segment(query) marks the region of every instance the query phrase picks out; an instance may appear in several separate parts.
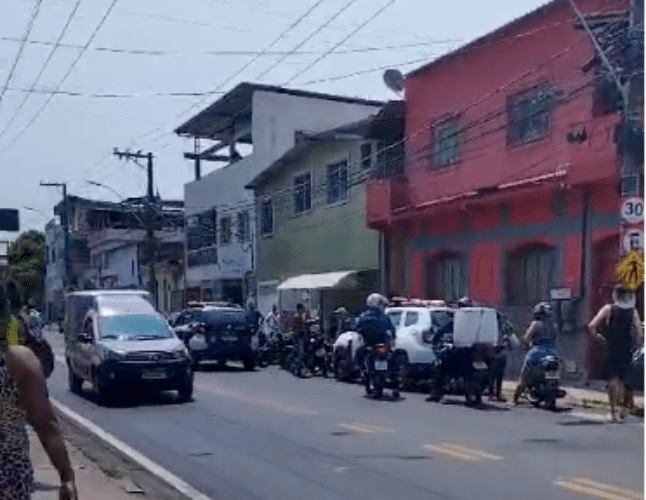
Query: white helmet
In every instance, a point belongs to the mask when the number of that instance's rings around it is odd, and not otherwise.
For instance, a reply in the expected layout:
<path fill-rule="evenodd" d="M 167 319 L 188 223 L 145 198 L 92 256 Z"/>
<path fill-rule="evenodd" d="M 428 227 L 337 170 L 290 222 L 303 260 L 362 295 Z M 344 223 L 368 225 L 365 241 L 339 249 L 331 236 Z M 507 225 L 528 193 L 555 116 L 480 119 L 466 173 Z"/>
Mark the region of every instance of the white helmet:
<path fill-rule="evenodd" d="M 373 293 L 367 297 L 366 304 L 370 307 L 376 307 L 381 309 L 385 309 L 388 305 L 388 299 L 382 295 L 378 293 Z"/>

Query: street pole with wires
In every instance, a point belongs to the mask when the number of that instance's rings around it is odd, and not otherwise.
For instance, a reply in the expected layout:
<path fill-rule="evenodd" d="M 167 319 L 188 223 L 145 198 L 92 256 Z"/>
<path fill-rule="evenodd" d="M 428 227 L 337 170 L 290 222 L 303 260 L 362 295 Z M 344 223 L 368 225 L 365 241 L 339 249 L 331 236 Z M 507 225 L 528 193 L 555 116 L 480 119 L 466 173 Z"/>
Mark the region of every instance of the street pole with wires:
<path fill-rule="evenodd" d="M 149 280 L 148 287 L 155 307 L 158 307 L 157 291 L 156 268 L 155 270 L 156 260 L 157 243 L 155 235 L 155 229 L 157 218 L 157 201 L 154 196 L 153 179 L 153 155 L 150 151 L 148 153 L 124 151 L 119 151 L 116 147 L 113 154 L 120 159 L 128 161 L 133 161 L 138 165 L 143 168 L 137 161 L 139 159 L 147 159 L 147 186 L 146 207 L 144 219 L 146 232 L 146 239 L 145 246 L 149 272 Z"/>

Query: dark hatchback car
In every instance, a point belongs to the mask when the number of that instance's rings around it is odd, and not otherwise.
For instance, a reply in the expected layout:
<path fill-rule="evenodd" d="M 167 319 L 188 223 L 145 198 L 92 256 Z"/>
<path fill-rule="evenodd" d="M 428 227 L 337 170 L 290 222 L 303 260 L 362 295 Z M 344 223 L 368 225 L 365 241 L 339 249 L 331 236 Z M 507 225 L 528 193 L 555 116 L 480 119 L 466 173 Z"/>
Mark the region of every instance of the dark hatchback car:
<path fill-rule="evenodd" d="M 175 333 L 187 346 L 196 367 L 202 361 L 216 361 L 223 366 L 228 361 L 242 361 L 245 370 L 252 370 L 255 366 L 255 357 L 252 347 L 252 332 L 245 312 L 242 308 L 226 306 L 205 306 L 192 308 L 182 312 L 173 325 Z"/>

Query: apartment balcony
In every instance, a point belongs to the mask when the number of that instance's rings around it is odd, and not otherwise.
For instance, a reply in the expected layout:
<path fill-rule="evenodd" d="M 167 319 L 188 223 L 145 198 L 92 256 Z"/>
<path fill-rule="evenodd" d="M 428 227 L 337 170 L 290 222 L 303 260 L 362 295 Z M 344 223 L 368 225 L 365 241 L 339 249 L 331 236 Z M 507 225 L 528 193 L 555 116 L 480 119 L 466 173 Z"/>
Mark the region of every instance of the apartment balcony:
<path fill-rule="evenodd" d="M 143 241 L 145 237 L 145 231 L 140 229 L 125 229 L 108 228 L 91 232 L 88 238 L 88 246 L 91 248 L 95 248 L 109 242 L 130 243 Z"/>
<path fill-rule="evenodd" d="M 379 230 L 384 228 L 388 225 L 394 211 L 406 207 L 410 205 L 410 198 L 408 180 L 404 175 L 392 178 L 381 178 L 369 179 L 367 183 L 367 222 L 369 227 Z"/>

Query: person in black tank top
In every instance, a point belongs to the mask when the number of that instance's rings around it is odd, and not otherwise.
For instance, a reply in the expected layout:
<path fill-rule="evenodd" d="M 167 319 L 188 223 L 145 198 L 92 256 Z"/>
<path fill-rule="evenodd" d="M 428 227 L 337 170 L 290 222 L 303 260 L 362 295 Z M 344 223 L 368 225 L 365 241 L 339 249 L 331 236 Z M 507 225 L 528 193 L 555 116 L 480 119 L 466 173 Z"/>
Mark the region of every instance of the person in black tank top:
<path fill-rule="evenodd" d="M 607 347 L 606 366 L 609 377 L 608 392 L 612 420 L 616 422 L 616 406 L 620 405 L 620 415 L 621 419 L 625 418 L 628 400 L 626 382 L 630 368 L 632 348 L 640 342 L 642 337 L 641 324 L 635 305 L 635 297 L 630 291 L 621 285 L 617 285 L 613 291 L 613 304 L 607 304 L 600 310 L 588 326 L 591 333 L 601 339 Z"/>

